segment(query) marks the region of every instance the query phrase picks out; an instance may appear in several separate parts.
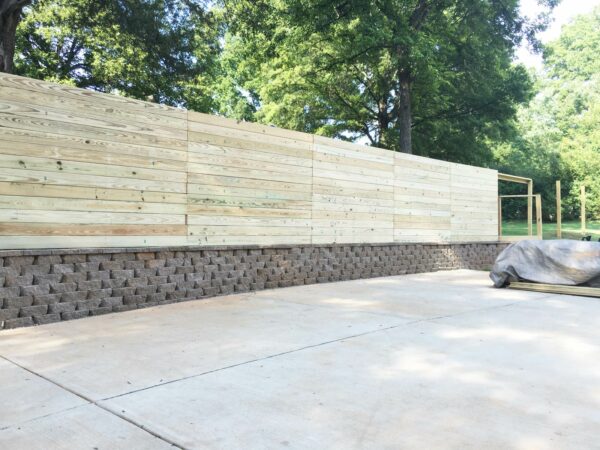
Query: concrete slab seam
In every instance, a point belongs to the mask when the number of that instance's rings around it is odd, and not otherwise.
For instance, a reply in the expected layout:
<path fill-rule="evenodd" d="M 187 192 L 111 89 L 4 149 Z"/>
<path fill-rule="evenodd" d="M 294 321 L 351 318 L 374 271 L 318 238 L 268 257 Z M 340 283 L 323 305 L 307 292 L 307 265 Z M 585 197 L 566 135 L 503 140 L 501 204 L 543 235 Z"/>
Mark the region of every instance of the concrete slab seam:
<path fill-rule="evenodd" d="M 63 385 L 20 364 L 0 354 L 0 358 L 14 365 L 41 379 L 42 379 L 82 399 L 88 403 L 56 412 L 45 416 L 47 417 L 73 409 L 84 406 L 93 405 L 131 424 L 156 438 L 161 440 L 166 443 L 182 450 L 186 450 L 184 447 L 146 428 L 142 425 L 137 423 L 131 419 L 123 416 L 102 405 L 71 389 Z M 30 422 L 34 420 L 38 420 L 42 417 L 36 417 L 36 418 L 22 423 Z M 6 430 L 15 426 L 3 427 L 1 430 Z"/>

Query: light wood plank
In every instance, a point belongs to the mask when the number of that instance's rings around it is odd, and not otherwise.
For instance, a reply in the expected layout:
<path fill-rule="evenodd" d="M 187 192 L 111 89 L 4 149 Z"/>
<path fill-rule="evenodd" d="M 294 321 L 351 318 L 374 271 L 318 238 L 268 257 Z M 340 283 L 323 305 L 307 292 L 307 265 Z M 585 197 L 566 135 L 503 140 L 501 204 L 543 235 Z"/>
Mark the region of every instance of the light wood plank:
<path fill-rule="evenodd" d="M 169 246 L 177 246 L 190 245 L 196 243 L 189 240 L 188 236 L 128 236 L 41 236 L 37 237 L 31 236 L 0 236 L 0 249 L 51 249 L 74 248 L 117 247 Z"/>
<path fill-rule="evenodd" d="M 22 115 L 4 113 L 0 115 L 0 127 L 13 128 L 21 130 L 26 130 L 48 132 L 59 130 L 65 135 L 81 137 L 100 140 L 107 140 L 120 143 L 177 149 L 181 150 L 185 150 L 187 146 L 187 142 L 182 139 L 168 138 L 151 135 L 146 134 L 142 132 L 134 132 L 125 130 L 121 131 L 114 129 L 108 129 L 104 127 L 99 123 L 86 125 L 82 124 L 70 123 L 66 117 L 66 121 L 54 120 L 43 118 L 34 118 Z"/>
<path fill-rule="evenodd" d="M 129 178 L 121 178 L 106 176 L 95 176 L 61 172 L 57 171 L 41 171 L 26 169 L 2 169 L 0 172 L 0 182 L 38 183 L 43 184 L 49 184 L 67 186 L 78 186 L 110 189 L 150 191 L 184 193 L 186 189 L 185 183 L 164 182 L 158 181 Z"/>
<path fill-rule="evenodd" d="M 291 139 L 303 141 L 309 143 L 313 143 L 313 135 L 296 131 L 279 128 L 266 125 L 254 122 L 241 121 L 214 115 L 210 115 L 193 111 L 189 111 L 188 117 L 189 123 L 194 123 L 203 124 L 215 127 L 222 130 L 223 128 L 236 130 L 241 130 L 264 135 L 269 136 L 281 137 Z"/>
<path fill-rule="evenodd" d="M 591 287 L 579 286 L 556 285 L 540 283 L 518 282 L 511 282 L 508 288 L 515 289 L 533 291 L 547 293 L 591 297 L 600 298 L 600 289 Z"/>
<path fill-rule="evenodd" d="M 130 201 L 101 200 L 95 199 L 79 199 L 71 198 L 67 200 L 63 198 L 0 195 L 0 209 L 29 210 L 48 210 L 55 211 L 59 210 L 68 211 L 85 211 L 92 212 L 96 211 L 113 212 L 129 212 L 149 214 L 175 214 L 184 215 L 187 210 L 187 205 L 178 203 L 155 203 L 140 201 L 136 202 Z"/>
<path fill-rule="evenodd" d="M 164 181 L 168 181 L 176 183 L 186 183 L 186 172 L 159 170 L 105 164 L 87 163 L 60 159 L 42 158 L 22 155 L 4 154 L 0 152 L 0 168 L 13 169 L 23 169 L 37 171 L 46 171 L 55 172 L 61 174 L 75 174 L 97 176 L 105 176 L 149 180 Z"/>
<path fill-rule="evenodd" d="M 145 108 L 138 107 L 133 111 L 129 108 L 116 107 L 90 98 L 79 98 L 72 96 L 66 96 L 61 92 L 49 92 L 35 91 L 3 85 L 0 91 L 0 101 L 17 101 L 21 103 L 60 110 L 68 110 L 86 116 L 112 117 L 124 122 L 131 122 L 160 127 L 166 127 L 187 130 L 187 122 L 184 116 L 178 117 L 173 117 L 167 114 L 157 114 L 149 111 Z"/>
<path fill-rule="evenodd" d="M 89 199 L 132 202 L 143 202 L 169 204 L 187 204 L 187 194 L 138 190 L 120 189 L 109 189 L 94 187 L 90 187 L 55 185 L 40 183 L 4 182 L 0 182 L 0 195 L 31 197 L 46 197 L 66 199 Z"/>
<path fill-rule="evenodd" d="M 116 225 L 93 223 L 95 224 L 55 223 L 28 223 L 0 222 L 0 236 L 114 236 L 128 236 L 133 235 L 152 236 L 156 235 L 161 236 L 171 236 L 176 235 L 185 236 L 188 228 L 184 225 L 169 225 L 137 224 L 133 225 L 121 224 Z"/>
<path fill-rule="evenodd" d="M 303 218 L 310 219 L 311 215 L 311 209 L 294 209 L 256 208 L 240 206 L 223 206 L 201 205 L 194 205 L 192 204 L 188 206 L 188 215 L 212 215 L 231 216 L 256 217 Z"/>
<path fill-rule="evenodd" d="M 281 148 L 277 148 L 266 151 L 262 149 L 253 149 L 249 152 L 247 149 L 227 147 L 201 143 L 189 143 L 189 154 L 188 161 L 195 163 L 204 163 L 207 155 L 214 157 L 218 156 L 235 159 L 247 159 L 257 161 L 276 163 L 304 167 L 312 167 L 313 163 L 312 158 L 291 156 L 281 151 Z"/>
<path fill-rule="evenodd" d="M 1 133 L 2 139 L 10 142 L 17 147 L 23 143 L 37 144 L 43 146 L 74 149 L 82 150 L 84 153 L 88 152 L 115 153 L 121 155 L 129 155 L 142 158 L 186 162 L 187 158 L 187 153 L 186 149 L 174 149 L 163 147 L 153 147 L 109 141 L 110 140 L 93 139 L 88 136 L 74 136 L 39 130 L 23 130 L 11 128 L 3 128 Z"/>
<path fill-rule="evenodd" d="M 0 153 L 4 155 L 26 156 L 64 161 L 91 163 L 126 167 L 130 170 L 134 168 L 140 168 L 170 171 L 177 171 L 185 174 L 187 168 L 185 161 L 165 160 L 143 157 L 131 156 L 119 153 L 110 153 L 103 151 L 99 152 L 91 150 L 81 151 L 81 149 L 68 148 L 45 144 L 36 144 L 29 142 L 18 142 L 0 140 Z M 185 175 L 181 176 L 185 179 Z"/>
<path fill-rule="evenodd" d="M 195 225 L 188 227 L 190 237 L 191 236 L 245 236 L 249 237 L 260 236 L 299 236 L 303 235 L 310 236 L 310 228 L 304 227 L 283 226 L 281 227 L 257 226 L 209 226 Z"/>
<path fill-rule="evenodd" d="M 89 224 L 185 224 L 185 217 L 182 215 L 160 214 L 146 214 L 130 213 L 79 211 L 18 210 L 0 209 L 0 222 L 52 223 Z"/>
<path fill-rule="evenodd" d="M 190 133 L 194 133 L 193 136 L 199 138 L 200 143 L 202 138 L 197 134 L 202 134 L 214 136 L 227 136 L 225 137 L 252 142 L 261 142 L 268 140 L 271 144 L 310 151 L 312 147 L 311 139 L 300 139 L 294 136 L 284 137 L 277 136 L 266 132 L 257 132 L 244 129 L 227 128 L 217 125 L 213 125 L 200 122 L 189 121 L 188 124 L 188 129 Z"/>
<path fill-rule="evenodd" d="M 147 112 L 185 120 L 187 117 L 187 111 L 155 103 L 146 102 L 116 95 L 109 95 L 90 90 L 81 89 L 70 86 L 33 79 L 5 73 L 0 73 L 0 86 L 7 87 L 11 87 L 21 90 L 43 93 L 55 93 L 65 98 L 76 99 L 83 99 L 123 109 L 128 109 L 137 112 L 143 111 Z"/>
<path fill-rule="evenodd" d="M 249 241 L 248 236 L 188 236 L 188 241 L 189 245 L 227 245 L 231 246 L 238 245 L 248 245 Z M 271 245 L 284 244 L 288 245 L 293 244 L 311 244 L 311 239 L 310 235 L 303 236 L 295 235 L 282 235 L 280 236 L 254 236 L 251 241 L 253 245 Z"/>

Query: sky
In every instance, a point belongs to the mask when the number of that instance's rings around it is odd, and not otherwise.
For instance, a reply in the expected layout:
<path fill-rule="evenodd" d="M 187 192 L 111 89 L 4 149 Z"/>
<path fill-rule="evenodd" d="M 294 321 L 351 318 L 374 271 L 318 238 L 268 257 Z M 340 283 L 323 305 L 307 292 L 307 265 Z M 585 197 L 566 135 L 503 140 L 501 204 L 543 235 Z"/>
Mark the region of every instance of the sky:
<path fill-rule="evenodd" d="M 555 8 L 552 15 L 553 20 L 547 30 L 539 35 L 540 39 L 544 43 L 554 40 L 559 37 L 562 26 L 568 23 L 575 16 L 589 12 L 596 6 L 600 5 L 600 0 L 562 0 L 558 7 Z M 530 52 L 525 44 L 517 51 L 517 59 L 525 65 L 540 68 L 542 65 L 542 60 L 540 55 L 536 55 Z M 524 14 L 530 17 L 535 17 L 540 10 L 536 0 L 521 0 L 521 9 Z"/>

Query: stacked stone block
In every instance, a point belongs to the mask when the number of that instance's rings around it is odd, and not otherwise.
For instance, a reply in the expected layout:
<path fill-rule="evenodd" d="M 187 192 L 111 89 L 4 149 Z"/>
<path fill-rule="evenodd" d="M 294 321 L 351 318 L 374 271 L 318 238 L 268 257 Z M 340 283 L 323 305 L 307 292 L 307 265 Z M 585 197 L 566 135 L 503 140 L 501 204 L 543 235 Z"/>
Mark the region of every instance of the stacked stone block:
<path fill-rule="evenodd" d="M 505 245 L 498 243 L 474 243 L 470 244 L 411 244 L 300 246 L 220 248 L 93 249 L 0 251 L 0 329 L 5 329 L 42 324 L 189 300 L 264 289 L 346 280 L 465 268 L 470 269 L 488 269 Z"/>

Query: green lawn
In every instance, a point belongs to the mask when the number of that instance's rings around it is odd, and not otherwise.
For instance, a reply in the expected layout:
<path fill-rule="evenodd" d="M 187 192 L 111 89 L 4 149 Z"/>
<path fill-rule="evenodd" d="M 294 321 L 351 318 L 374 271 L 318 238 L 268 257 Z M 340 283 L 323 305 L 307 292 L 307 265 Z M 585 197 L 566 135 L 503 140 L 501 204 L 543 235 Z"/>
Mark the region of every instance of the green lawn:
<path fill-rule="evenodd" d="M 580 221 L 568 221 L 562 223 L 562 237 L 566 239 L 579 239 L 584 235 L 592 235 L 593 240 L 600 238 L 600 222 L 588 222 L 586 233 L 582 233 L 580 229 L 581 225 Z M 524 219 L 523 221 L 503 221 L 502 234 L 506 236 L 522 236 L 527 235 L 527 223 Z M 543 223 L 543 235 L 544 239 L 556 239 L 556 223 Z M 533 224 L 533 234 L 536 235 L 537 231 L 536 223 Z"/>

